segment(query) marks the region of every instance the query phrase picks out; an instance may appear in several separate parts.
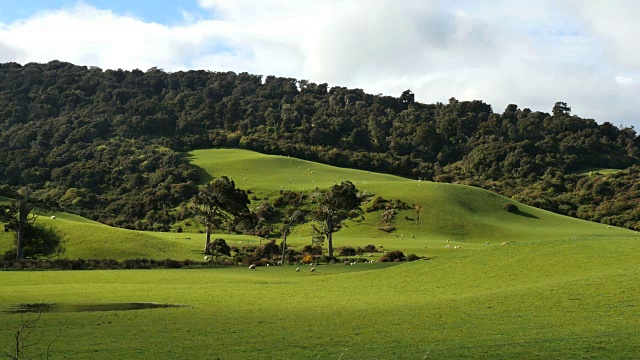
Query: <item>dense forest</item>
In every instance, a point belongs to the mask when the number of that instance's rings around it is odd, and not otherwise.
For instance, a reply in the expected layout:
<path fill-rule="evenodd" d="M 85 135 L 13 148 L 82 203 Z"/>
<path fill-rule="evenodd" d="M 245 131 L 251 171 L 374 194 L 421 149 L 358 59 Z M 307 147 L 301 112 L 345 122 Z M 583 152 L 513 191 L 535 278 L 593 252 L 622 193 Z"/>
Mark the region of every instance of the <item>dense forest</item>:
<path fill-rule="evenodd" d="M 46 204 L 116 226 L 144 229 L 165 229 L 175 220 L 169 210 L 196 194 L 199 176 L 181 153 L 194 148 L 220 147 L 243 148 L 271 154 L 283 154 L 334 165 L 389 173 L 419 179 L 470 184 L 486 188 L 548 210 L 595 221 L 640 229 L 640 140 L 633 128 L 622 128 L 573 115 L 567 103 L 559 102 L 547 113 L 510 105 L 501 113 L 495 113 L 490 105 L 478 100 L 428 104 L 417 102 L 409 89 L 397 97 L 367 94 L 363 91 L 302 80 L 228 72 L 193 71 L 169 73 L 155 67 L 146 71 L 105 70 L 54 61 L 44 64 L 0 63 L 0 195 L 10 195 L 14 189 L 28 184 Z M 605 174 L 580 172 L 590 168 L 625 169 Z"/>

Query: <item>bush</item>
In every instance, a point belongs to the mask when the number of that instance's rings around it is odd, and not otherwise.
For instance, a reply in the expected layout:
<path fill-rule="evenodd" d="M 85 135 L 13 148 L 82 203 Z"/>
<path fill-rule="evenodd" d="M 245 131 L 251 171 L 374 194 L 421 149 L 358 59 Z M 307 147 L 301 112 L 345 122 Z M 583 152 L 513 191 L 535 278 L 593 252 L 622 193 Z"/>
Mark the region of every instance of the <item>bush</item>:
<path fill-rule="evenodd" d="M 515 213 L 519 211 L 518 207 L 514 204 L 510 203 L 505 203 L 503 206 L 503 208 L 507 211 L 511 213 Z"/>
<path fill-rule="evenodd" d="M 406 258 L 406 261 L 415 261 L 420 259 L 421 258 L 416 255 L 412 253 L 410 254 L 408 254 Z"/>
<path fill-rule="evenodd" d="M 403 261 L 405 260 L 405 256 L 403 252 L 399 250 L 395 250 L 393 251 L 389 251 L 382 256 L 379 261 L 382 262 L 392 262 Z"/>
<path fill-rule="evenodd" d="M 339 256 L 355 256 L 357 253 L 356 249 L 352 247 L 348 246 L 343 246 L 345 247 L 340 247 L 338 250 Z"/>
<path fill-rule="evenodd" d="M 302 253 L 312 255 L 322 255 L 322 246 L 318 245 L 305 245 L 302 249 Z"/>

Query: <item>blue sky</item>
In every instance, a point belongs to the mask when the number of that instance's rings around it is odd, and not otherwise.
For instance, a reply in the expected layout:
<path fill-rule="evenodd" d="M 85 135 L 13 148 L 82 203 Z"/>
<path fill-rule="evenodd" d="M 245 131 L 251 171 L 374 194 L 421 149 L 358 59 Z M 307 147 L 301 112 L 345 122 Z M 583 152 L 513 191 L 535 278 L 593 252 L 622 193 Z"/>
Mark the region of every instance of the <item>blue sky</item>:
<path fill-rule="evenodd" d="M 185 11 L 194 14 L 198 14 L 202 16 L 209 16 L 210 12 L 205 12 L 198 4 L 196 0 L 186 1 L 156 0 L 86 0 L 82 2 L 102 9 L 109 9 L 120 14 L 129 14 L 142 19 L 148 22 L 155 22 L 168 25 L 183 21 L 182 12 Z M 64 8 L 73 8 L 79 1 L 63 0 L 22 0 L 20 1 L 5 1 L 0 7 L 0 21 L 6 23 L 29 17 L 39 12 Z"/>
<path fill-rule="evenodd" d="M 575 114 L 619 125 L 640 127 L 640 25 L 640 7 L 635 0 L 483 0 L 232 0 L 136 1 L 114 0 L 24 0 L 3 2 L 0 6 L 0 62 L 14 61 L 20 63 L 58 60 L 102 68 L 145 69 L 156 67 L 171 71 L 194 69 L 243 72 L 291 77 L 334 85 L 360 88 L 370 93 L 382 93 L 397 96 L 411 88 L 419 101 L 433 103 L 454 97 L 461 100 L 485 100 L 498 113 L 512 103 L 524 108 L 549 112 L 557 100 L 567 102 Z"/>

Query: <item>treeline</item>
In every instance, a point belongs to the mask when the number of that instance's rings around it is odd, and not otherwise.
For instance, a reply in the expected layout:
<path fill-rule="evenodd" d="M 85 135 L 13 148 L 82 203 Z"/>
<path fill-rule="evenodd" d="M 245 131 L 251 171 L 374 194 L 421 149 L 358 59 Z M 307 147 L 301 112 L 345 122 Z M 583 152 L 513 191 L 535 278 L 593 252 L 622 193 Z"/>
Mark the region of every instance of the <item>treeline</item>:
<path fill-rule="evenodd" d="M 640 162 L 640 139 L 632 128 L 622 128 L 571 115 L 569 106 L 559 101 L 549 114 L 509 105 L 500 115 L 483 101 L 459 101 L 453 98 L 447 103 L 424 104 L 417 102 L 409 89 L 397 97 L 368 94 L 359 89 L 350 89 L 288 78 L 266 77 L 244 73 L 197 71 L 168 73 L 155 68 L 144 71 L 105 70 L 53 61 L 46 64 L 0 64 L 0 175 L 2 183 L 12 186 L 31 185 L 56 206 L 112 225 L 140 228 L 161 227 L 175 220 L 167 209 L 187 200 L 194 194 L 199 177 L 180 153 L 188 149 L 211 147 L 239 147 L 272 154 L 283 154 L 340 166 L 351 167 L 437 181 L 470 183 L 510 195 L 523 194 L 521 200 L 534 204 L 540 198 L 547 199 L 544 207 L 566 214 L 628 226 L 640 220 L 637 214 L 624 221 L 611 216 L 600 217 L 595 212 L 566 207 L 562 196 L 577 191 L 577 183 L 568 174 L 584 168 L 626 168 Z M 579 197 L 586 205 L 598 207 L 605 201 L 624 202 L 626 207 L 637 199 L 627 188 L 619 187 L 615 191 L 629 192 L 611 199 Z M 562 185 L 549 192 L 544 179 L 559 177 Z"/>

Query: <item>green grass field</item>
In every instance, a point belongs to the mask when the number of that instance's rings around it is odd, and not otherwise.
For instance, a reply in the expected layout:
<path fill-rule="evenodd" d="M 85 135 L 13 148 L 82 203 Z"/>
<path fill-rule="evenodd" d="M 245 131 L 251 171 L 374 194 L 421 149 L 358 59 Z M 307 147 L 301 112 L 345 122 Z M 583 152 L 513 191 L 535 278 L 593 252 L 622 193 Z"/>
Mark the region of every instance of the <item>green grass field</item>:
<path fill-rule="evenodd" d="M 431 259 L 398 265 L 374 264 L 319 266 L 317 275 L 310 274 L 307 267 L 297 273 L 292 266 L 263 268 L 253 271 L 242 268 L 186 270 L 39 272 L 0 272 L 0 312 L 20 302 L 51 302 L 73 304 L 136 302 L 155 302 L 188 305 L 184 308 L 125 311 L 64 313 L 46 313 L 42 315 L 44 345 L 60 334 L 51 351 L 52 358 L 103 359 L 121 358 L 258 359 L 419 359 L 427 358 L 548 359 L 598 358 L 631 359 L 640 357 L 639 268 L 636 263 L 640 245 L 636 238 L 589 238 L 556 240 L 496 247 L 480 252 L 451 252 Z M 9 349 L 14 329 L 21 324 L 21 315 L 0 313 L 0 349 Z"/>
<path fill-rule="evenodd" d="M 399 213 L 395 235 L 377 230 L 379 213 L 367 213 L 361 222 L 350 221 L 347 228 L 335 234 L 335 246 L 374 244 L 427 256 L 431 259 L 401 264 L 320 265 L 315 275 L 306 266 L 296 273 L 295 266 L 215 269 L 18 272 L 0 272 L 0 353 L 10 351 L 14 333 L 26 315 L 4 313 L 20 303 L 95 304 L 145 302 L 179 304 L 187 307 L 123 311 L 43 313 L 37 332 L 43 339 L 31 349 L 33 355 L 44 352 L 47 344 L 58 336 L 51 348 L 52 358 L 97 359 L 128 358 L 251 359 L 533 359 L 640 359 L 640 268 L 637 264 L 640 237 L 632 231 L 569 218 L 519 204 L 495 194 L 467 186 L 414 181 L 393 176 L 332 167 L 286 157 L 270 156 L 239 150 L 203 150 L 190 153 L 191 161 L 209 176 L 230 175 L 240 188 L 248 189 L 261 198 L 283 189 L 303 191 L 326 188 L 339 181 L 350 180 L 362 191 L 423 206 L 420 223 L 412 219 L 412 210 Z M 57 219 L 40 218 L 68 235 L 68 258 L 200 258 L 205 235 L 143 232 L 115 229 L 68 214 L 56 214 Z M 292 244 L 309 244 L 309 226 L 299 226 L 289 238 Z M 223 236 L 230 242 L 260 241 L 252 237 Z M 515 203 L 521 212 L 514 214 L 502 210 L 505 202 Z M 8 244 L 9 234 L 0 233 L 0 246 Z M 444 249 L 446 244 L 463 246 L 461 250 Z"/>

